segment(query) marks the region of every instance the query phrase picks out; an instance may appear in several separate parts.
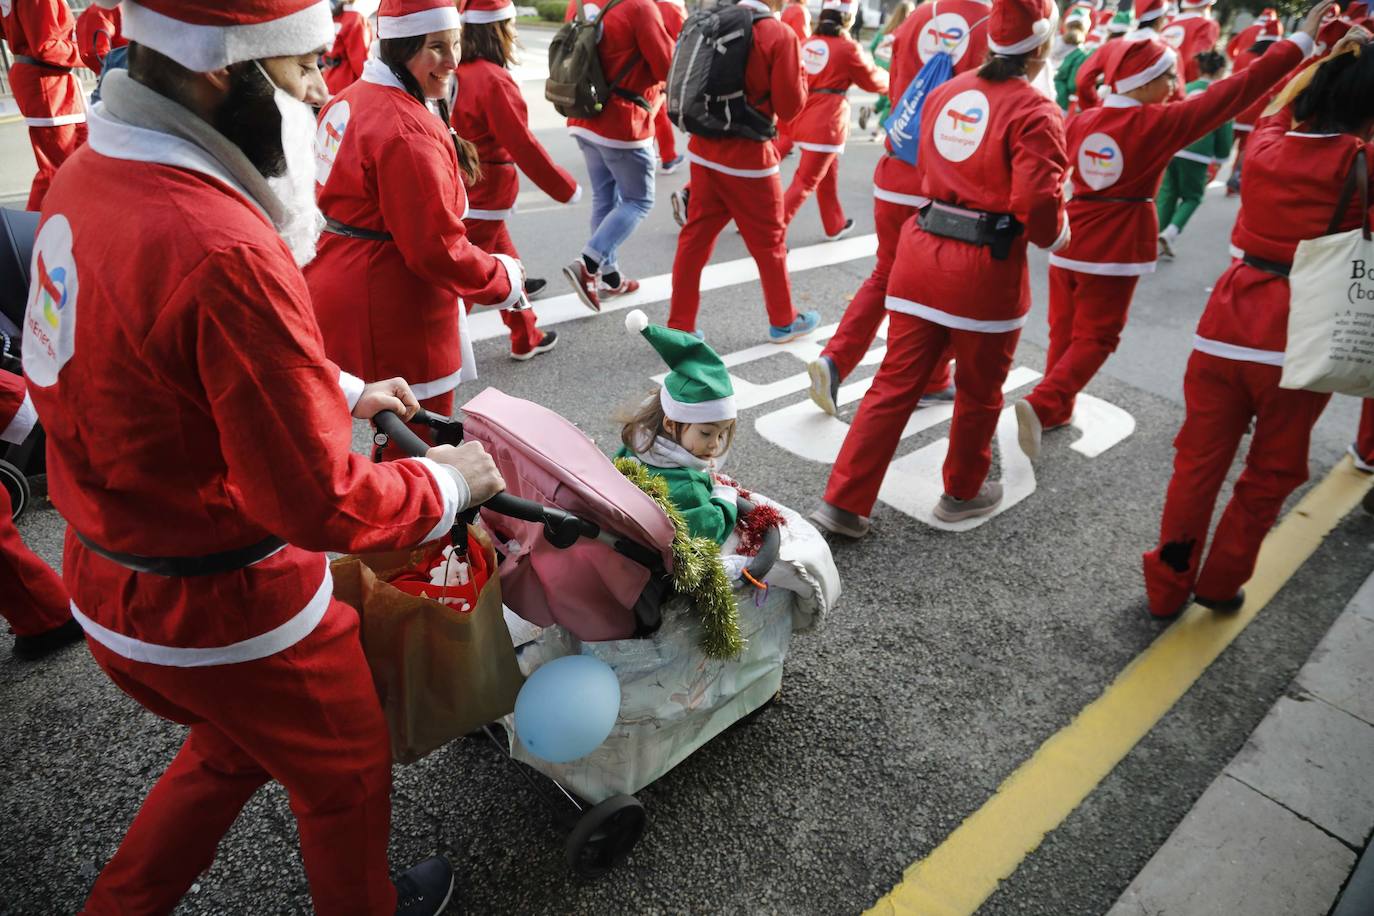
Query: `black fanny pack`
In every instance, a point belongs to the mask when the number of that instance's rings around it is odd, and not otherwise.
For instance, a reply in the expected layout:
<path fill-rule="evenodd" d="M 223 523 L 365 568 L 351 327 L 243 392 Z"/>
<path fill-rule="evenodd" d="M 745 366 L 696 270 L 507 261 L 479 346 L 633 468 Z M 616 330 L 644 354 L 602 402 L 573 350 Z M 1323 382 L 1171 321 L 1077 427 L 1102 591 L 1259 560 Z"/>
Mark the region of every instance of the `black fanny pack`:
<path fill-rule="evenodd" d="M 171 577 L 192 577 L 226 573 L 248 567 L 272 555 L 286 546 L 286 542 L 278 537 L 272 536 L 254 544 L 232 550 L 196 557 L 152 557 L 116 552 L 99 546 L 79 532 L 74 532 L 78 539 L 91 551 L 121 566 L 139 572 Z"/>
<path fill-rule="evenodd" d="M 334 234 L 352 238 L 375 241 L 393 241 L 393 236 L 388 232 L 371 230 L 348 225 L 329 217 L 326 217 L 325 231 Z"/>
<path fill-rule="evenodd" d="M 1004 260 L 1009 257 L 1012 243 L 1023 231 L 1023 225 L 1012 215 L 975 210 L 958 207 L 938 201 L 933 201 L 919 211 L 919 224 L 924 231 L 936 235 L 990 248 L 993 259 Z"/>
<path fill-rule="evenodd" d="M 17 54 L 13 56 L 14 62 L 21 63 L 45 69 L 64 74 L 71 74 L 72 68 L 49 63 L 27 55 L 21 55 Z"/>

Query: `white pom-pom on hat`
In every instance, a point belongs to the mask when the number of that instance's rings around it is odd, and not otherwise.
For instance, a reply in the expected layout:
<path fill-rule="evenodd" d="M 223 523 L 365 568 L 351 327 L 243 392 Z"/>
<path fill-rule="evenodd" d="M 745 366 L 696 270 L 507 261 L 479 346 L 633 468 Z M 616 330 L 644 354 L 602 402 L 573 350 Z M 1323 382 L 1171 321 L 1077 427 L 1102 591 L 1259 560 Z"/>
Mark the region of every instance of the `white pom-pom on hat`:
<path fill-rule="evenodd" d="M 641 333 L 648 327 L 649 321 L 645 312 L 639 309 L 634 309 L 627 314 L 625 318 L 625 325 L 627 330 L 631 333 Z"/>

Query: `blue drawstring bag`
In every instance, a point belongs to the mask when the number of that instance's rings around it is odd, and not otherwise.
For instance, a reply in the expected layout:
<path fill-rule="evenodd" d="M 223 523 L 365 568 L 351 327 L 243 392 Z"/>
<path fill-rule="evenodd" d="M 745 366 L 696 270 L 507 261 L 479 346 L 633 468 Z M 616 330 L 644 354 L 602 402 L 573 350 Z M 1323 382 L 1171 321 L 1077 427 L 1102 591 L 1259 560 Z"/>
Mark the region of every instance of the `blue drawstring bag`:
<path fill-rule="evenodd" d="M 952 49 L 941 49 L 934 52 L 905 90 L 884 124 L 892 154 L 912 166 L 917 165 L 919 154 L 919 134 L 923 107 L 930 93 L 952 77 L 955 60 L 952 51 L 957 51 L 967 41 L 976 28 L 986 22 L 988 16 L 968 28 Z M 937 1 L 930 20 L 930 26 L 937 26 L 939 13 Z"/>

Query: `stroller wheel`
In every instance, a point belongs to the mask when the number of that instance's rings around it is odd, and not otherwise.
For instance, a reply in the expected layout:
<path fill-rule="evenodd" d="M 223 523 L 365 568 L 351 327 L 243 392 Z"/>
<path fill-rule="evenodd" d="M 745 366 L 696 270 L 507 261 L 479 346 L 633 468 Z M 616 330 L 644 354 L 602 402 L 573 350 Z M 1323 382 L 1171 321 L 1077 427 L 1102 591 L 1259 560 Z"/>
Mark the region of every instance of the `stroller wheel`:
<path fill-rule="evenodd" d="M 17 521 L 26 509 L 31 497 L 30 485 L 25 475 L 14 465 L 0 459 L 0 483 L 8 493 L 10 498 L 12 519 Z"/>
<path fill-rule="evenodd" d="M 567 838 L 566 852 L 569 865 L 578 876 L 585 878 L 600 878 L 625 861 L 645 830 L 647 815 L 641 803 L 631 795 L 615 795 L 596 805 L 582 815 Z"/>

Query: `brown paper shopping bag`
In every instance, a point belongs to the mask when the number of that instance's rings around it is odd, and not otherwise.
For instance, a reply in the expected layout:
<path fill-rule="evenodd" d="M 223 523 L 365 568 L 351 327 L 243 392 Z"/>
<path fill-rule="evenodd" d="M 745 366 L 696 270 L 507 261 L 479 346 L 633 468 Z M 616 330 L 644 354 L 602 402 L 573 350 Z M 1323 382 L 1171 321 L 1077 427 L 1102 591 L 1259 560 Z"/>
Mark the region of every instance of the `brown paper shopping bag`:
<path fill-rule="evenodd" d="M 410 764 L 452 740 L 511 712 L 523 681 L 503 613 L 495 554 L 489 538 L 476 528 L 469 528 L 470 551 L 481 551 L 492 574 L 471 611 L 463 613 L 437 601 L 405 593 L 387 581 L 410 568 L 434 548 L 339 558 L 332 563 L 335 597 L 355 608 L 361 616 L 361 641 L 388 722 L 394 761 Z"/>

